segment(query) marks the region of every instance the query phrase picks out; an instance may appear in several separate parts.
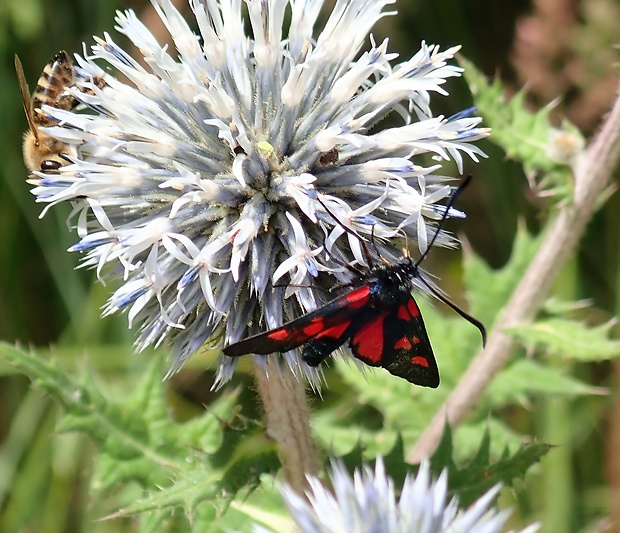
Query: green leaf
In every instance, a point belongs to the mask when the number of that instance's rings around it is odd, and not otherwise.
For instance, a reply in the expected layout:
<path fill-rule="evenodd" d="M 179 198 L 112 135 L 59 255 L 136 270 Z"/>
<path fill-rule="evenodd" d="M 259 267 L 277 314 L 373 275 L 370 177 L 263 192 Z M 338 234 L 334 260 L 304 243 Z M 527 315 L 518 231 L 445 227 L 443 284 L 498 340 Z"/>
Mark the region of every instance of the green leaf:
<path fill-rule="evenodd" d="M 484 460 L 485 454 L 481 454 L 480 458 L 476 458 L 469 464 L 460 470 L 449 472 L 450 490 L 458 494 L 461 505 L 466 506 L 471 504 L 492 487 L 500 482 L 505 486 L 512 486 L 515 479 L 523 479 L 530 467 L 540 462 L 541 458 L 553 447 L 544 443 L 525 444 L 513 455 L 506 454 L 501 460 L 490 464 Z M 484 439 L 481 448 L 486 445 Z"/>
<path fill-rule="evenodd" d="M 447 422 L 444 425 L 444 429 L 440 443 L 430 459 L 431 470 L 439 474 L 443 469 L 456 470 L 456 465 L 453 459 L 454 450 L 452 429 Z"/>
<path fill-rule="evenodd" d="M 431 418 L 448 391 L 442 388 L 432 389 L 417 387 L 406 381 L 398 378 L 381 369 L 374 370 L 366 368 L 361 371 L 357 366 L 340 358 L 335 358 L 335 365 L 346 386 L 347 394 L 339 399 L 337 407 L 330 409 L 323 409 L 315 413 L 313 423 L 314 432 L 326 448 L 337 456 L 351 452 L 356 446 L 361 445 L 366 458 L 387 454 L 395 444 L 399 430 L 407 430 L 408 438 L 413 439 L 418 436 Z"/>
<path fill-rule="evenodd" d="M 515 479 L 523 479 L 526 473 L 531 466 L 538 463 L 543 456 L 548 452 L 551 446 L 543 443 L 535 443 L 523 445 L 512 456 L 506 448 L 500 459 L 496 461 L 492 461 L 491 446 L 491 439 L 488 428 L 484 433 L 477 452 L 467 465 L 460 467 L 454 461 L 453 437 L 450 428 L 445 426 L 442 440 L 431 460 L 431 469 L 438 476 L 442 470 L 447 469 L 450 492 L 458 494 L 461 506 L 467 506 L 471 504 L 496 484 L 501 483 L 506 486 L 511 486 Z"/>
<path fill-rule="evenodd" d="M 614 326 L 612 322 L 594 327 L 589 327 L 579 321 L 560 318 L 540 319 L 531 324 L 512 328 L 506 330 L 526 346 L 530 348 L 542 348 L 546 353 L 572 360 L 586 362 L 606 360 L 620 357 L 620 341 L 609 338 L 610 329 Z"/>
<path fill-rule="evenodd" d="M 279 466 L 274 443 L 257 430 L 256 425 L 239 417 L 236 406 L 237 394 L 221 395 L 202 416 L 180 424 L 171 419 L 165 400 L 161 361 L 154 358 L 130 394 L 121 394 L 117 391 L 104 393 L 87 371 L 77 380 L 61 370 L 55 361 L 47 361 L 35 355 L 0 343 L 0 357 L 31 378 L 34 383 L 58 399 L 66 411 L 58 426 L 59 431 L 79 431 L 88 434 L 99 449 L 92 481 L 93 488 L 100 492 L 108 492 L 134 481 L 148 491 L 144 498 L 133 499 L 127 506 L 107 517 L 113 518 L 146 512 L 144 531 L 156 530 L 161 521 L 172 516 L 175 508 L 182 508 L 186 516 L 220 518 L 238 491 L 257 488 L 261 474 L 276 472 Z M 202 530 L 212 530 L 210 522 L 201 523 Z M 205 513 L 204 506 L 213 510 Z"/>
<path fill-rule="evenodd" d="M 505 424 L 501 418 L 489 415 L 485 405 L 478 409 L 476 414 L 458 427 L 453 436 L 455 450 L 453 458 L 455 462 L 462 464 L 470 460 L 478 451 L 481 435 L 488 433 L 490 437 L 490 445 L 489 452 L 491 459 L 496 460 L 502 456 L 506 449 L 515 450 L 522 446 L 524 436 Z"/>
<path fill-rule="evenodd" d="M 551 396 L 558 396 L 571 397 L 605 393 L 602 389 L 590 386 L 570 376 L 562 374 L 560 370 L 546 367 L 534 360 L 522 358 L 509 365 L 490 385 L 485 393 L 484 400 L 494 407 L 501 407 L 518 402 L 526 402 L 528 396 L 532 394 L 541 394 Z"/>
<path fill-rule="evenodd" d="M 112 516 L 125 516 L 165 508 L 182 507 L 188 516 L 192 517 L 199 503 L 205 502 L 216 510 L 216 517 L 221 516 L 239 490 L 246 488 L 252 490 L 258 486 L 262 474 L 266 472 L 275 472 L 279 466 L 276 456 L 273 442 L 261 435 L 250 436 L 246 435 L 242 442 L 242 450 L 236 449 L 227 465 L 217 468 L 212 465 L 215 461 L 212 456 L 201 455 L 191 462 L 193 466 L 177 473 L 172 484 L 155 492 L 151 492 L 147 497 L 136 501 Z"/>
<path fill-rule="evenodd" d="M 526 103 L 526 92 L 520 91 L 508 101 L 504 98 L 505 90 L 501 82 L 497 79 L 491 83 L 469 62 L 461 57 L 459 61 L 464 68 L 464 76 L 473 94 L 475 103 L 487 126 L 493 128 L 490 140 L 503 148 L 508 157 L 522 163 L 527 175 L 542 175 L 541 187 L 558 196 L 568 197 L 572 190 L 572 174 L 570 165 L 578 152 L 583 149 L 585 142 L 577 128 L 567 122 L 559 129 L 553 126 L 550 121 L 552 106 L 548 106 L 535 113 L 530 112 Z"/>

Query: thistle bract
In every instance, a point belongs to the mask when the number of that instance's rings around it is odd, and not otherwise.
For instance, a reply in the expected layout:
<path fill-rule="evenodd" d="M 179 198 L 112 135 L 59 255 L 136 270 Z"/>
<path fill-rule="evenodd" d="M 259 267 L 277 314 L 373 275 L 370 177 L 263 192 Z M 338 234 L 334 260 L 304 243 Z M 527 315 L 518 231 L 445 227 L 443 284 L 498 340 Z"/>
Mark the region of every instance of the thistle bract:
<path fill-rule="evenodd" d="M 408 61 L 396 62 L 397 55 L 387 51 L 387 40 L 377 45 L 368 32 L 386 14 L 390 0 L 338 0 L 318 29 L 323 0 L 190 0 L 194 19 L 187 23 L 169 0 L 152 0 L 175 46 L 162 46 L 131 10 L 117 14 L 117 30 L 128 37 L 143 56 L 133 60 L 107 33 L 76 59 L 77 83 L 72 92 L 83 104 L 84 111 L 73 112 L 44 108 L 59 123 L 47 131 L 75 148 L 77 156 L 55 173 L 35 173 L 33 193 L 49 206 L 65 201 L 73 202 L 72 219 L 80 239 L 70 250 L 84 253 L 83 265 L 95 268 L 100 279 L 117 277 L 123 281 L 105 306 L 104 315 L 126 310 L 130 325 L 139 325 L 138 350 L 167 341 L 173 349 L 172 372 L 207 342 L 217 347 L 279 325 L 317 307 L 331 296 L 317 290 L 350 279 L 344 263 L 366 263 L 359 237 L 343 231 L 342 224 L 375 245 L 378 252 L 389 258 L 400 257 L 395 239 L 404 235 L 423 252 L 446 209 L 441 205 L 452 191 L 441 164 L 453 160 L 461 172 L 463 153 L 475 160 L 483 153 L 472 143 L 488 134 L 470 109 L 451 117 L 432 116 L 430 94 L 447 95 L 441 86 L 447 78 L 460 75 L 461 69 L 449 64 L 459 47 L 444 50 L 422 43 L 420 51 Z M 316 386 L 320 371 L 304 364 L 295 349 L 285 359 L 296 375 L 303 374 Z M 236 361 L 223 356 L 217 377 L 219 385 L 230 378 Z M 382 129 L 376 126 L 389 114 L 399 125 Z M 455 244 L 443 231 L 434 242 L 440 245 Z M 430 154 L 425 167 L 418 155 Z M 447 216 L 464 216 L 455 208 Z M 328 214 L 319 199 L 337 219 Z"/>

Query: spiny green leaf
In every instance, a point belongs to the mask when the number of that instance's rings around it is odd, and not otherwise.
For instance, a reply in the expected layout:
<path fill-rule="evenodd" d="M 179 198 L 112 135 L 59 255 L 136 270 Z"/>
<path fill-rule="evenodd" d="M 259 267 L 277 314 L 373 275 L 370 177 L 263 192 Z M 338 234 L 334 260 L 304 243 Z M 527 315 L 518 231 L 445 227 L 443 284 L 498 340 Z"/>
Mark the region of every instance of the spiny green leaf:
<path fill-rule="evenodd" d="M 570 166 L 572 160 L 585 143 L 578 129 L 566 122 L 560 130 L 552 126 L 549 116 L 553 106 L 548 106 L 535 113 L 529 111 L 526 104 L 526 93 L 522 90 L 507 101 L 504 96 L 505 91 L 501 82 L 496 79 L 492 84 L 468 61 L 461 57 L 460 62 L 465 69 L 464 76 L 470 87 L 477 107 L 485 122 L 492 130 L 491 140 L 503 148 L 509 157 L 522 163 L 527 175 L 542 175 L 543 179 L 541 186 L 556 195 L 568 197 L 572 188 L 572 177 Z"/>
<path fill-rule="evenodd" d="M 502 483 L 505 486 L 511 486 L 515 479 L 523 479 L 529 468 L 540 462 L 541 458 L 551 449 L 550 445 L 542 443 L 524 444 L 513 456 L 506 453 L 504 457 L 498 461 L 490 464 L 474 460 L 464 468 L 449 473 L 450 489 L 459 495 L 459 500 L 463 506 L 470 505 L 489 489 L 498 483 Z M 483 439 L 483 446 L 486 445 Z"/>
<path fill-rule="evenodd" d="M 239 407 L 237 403 L 239 392 L 238 390 L 227 395 L 222 395 L 217 401 L 209 405 L 208 412 L 208 416 L 202 416 L 188 421 L 183 424 L 183 440 L 191 446 L 196 447 L 207 453 L 214 454 L 221 448 L 224 440 L 224 433 L 221 428 L 232 420 L 237 422 L 234 429 L 239 430 L 244 430 L 253 425 L 239 416 Z M 234 435 L 239 432 L 233 432 Z"/>
<path fill-rule="evenodd" d="M 321 443 L 323 448 L 329 450 L 330 455 L 339 456 L 360 452 L 365 459 L 388 453 L 397 438 L 397 430 L 388 426 L 377 430 L 365 427 L 360 423 L 354 421 L 357 417 L 351 413 L 344 418 L 334 417 L 333 411 L 328 409 L 316 413 L 312 423 L 314 433 Z"/>
<path fill-rule="evenodd" d="M 163 400 L 162 368 L 160 360 L 153 360 L 145 370 L 131 395 L 118 401 L 100 397 L 100 401 L 85 412 L 81 409 L 75 409 L 71 406 L 66 406 L 67 412 L 61 424 L 61 429 L 83 429 L 96 441 L 101 453 L 96 464 L 93 486 L 103 491 L 109 491 L 115 484 L 135 480 L 146 486 L 169 484 L 170 470 L 177 470 L 185 468 L 183 458 L 188 455 L 183 438 L 179 438 L 179 426 L 171 420 Z M 85 380 L 82 387 L 86 390 L 94 390 L 94 385 Z"/>
<path fill-rule="evenodd" d="M 343 398 L 336 409 L 324 409 L 316 413 L 313 423 L 314 430 L 326 448 L 332 450 L 337 454 L 347 453 L 360 442 L 364 449 L 364 456 L 369 457 L 387 453 L 394 444 L 398 431 L 407 429 L 409 434 L 417 437 L 430 419 L 447 392 L 440 388 L 435 390 L 417 387 L 406 381 L 398 378 L 381 369 L 363 374 L 356 366 L 337 359 L 336 364 L 338 370 L 350 391 L 346 398 Z"/>
<path fill-rule="evenodd" d="M 522 445 L 516 453 L 511 456 L 506 448 L 502 457 L 496 461 L 492 461 L 490 432 L 486 430 L 480 443 L 478 450 L 472 459 L 466 466 L 460 467 L 454 462 L 454 452 L 451 429 L 446 425 L 441 443 L 431 459 L 431 469 L 437 476 L 444 469 L 448 470 L 449 487 L 450 492 L 458 494 L 462 506 L 470 505 L 492 487 L 498 483 L 510 486 L 514 479 L 522 479 L 530 467 L 538 462 L 552 446 L 546 444 L 537 443 Z"/>
<path fill-rule="evenodd" d="M 494 407 L 501 407 L 518 401 L 524 402 L 530 394 L 541 394 L 553 396 L 566 396 L 570 397 L 582 395 L 597 394 L 604 392 L 599 388 L 592 387 L 570 376 L 564 375 L 557 369 L 553 369 L 543 366 L 535 360 L 522 358 L 514 362 L 496 377 L 485 393 L 484 400 Z"/>
<path fill-rule="evenodd" d="M 477 421 L 468 421 L 460 425 L 454 433 L 449 426 L 444 427 L 444 431 L 440 445 L 431 458 L 432 470 L 438 473 L 444 468 L 455 469 L 456 465 L 486 458 L 486 464 L 499 459 L 506 449 L 518 449 L 522 443 L 524 437 L 510 429 L 498 418 L 488 417 Z"/>
<path fill-rule="evenodd" d="M 454 443 L 454 450 L 453 457 L 455 462 L 461 464 L 469 460 L 478 453 L 480 445 L 480 436 L 487 432 L 490 436 L 489 455 L 493 461 L 500 457 L 506 449 L 515 450 L 521 446 L 524 436 L 505 424 L 501 418 L 487 414 L 488 410 L 484 407 L 478 409 L 478 416 L 471 418 L 459 426 L 453 437 Z"/>
<path fill-rule="evenodd" d="M 450 390 L 455 386 L 477 352 L 482 349 L 483 343 L 480 331 L 473 325 L 451 310 L 444 311 L 425 302 L 421 302 L 420 307 L 439 367 L 441 382 L 439 389 L 432 391 L 424 390 L 424 395 L 430 400 L 436 401 L 445 399 Z"/>
<path fill-rule="evenodd" d="M 34 353 L 20 349 L 7 343 L 2 342 L 0 345 L 0 357 L 6 362 L 31 379 L 35 385 L 39 386 L 58 398 L 63 403 L 70 403 L 75 395 L 79 396 L 80 392 L 79 387 L 73 388 L 71 383 L 59 366 L 54 360 L 46 361 L 40 358 Z"/>
<path fill-rule="evenodd" d="M 177 480 L 169 486 L 163 487 L 157 492 L 149 494 L 146 498 L 133 502 L 128 506 L 112 514 L 107 518 L 115 518 L 164 509 L 172 509 L 178 507 L 185 509 L 187 515 L 191 517 L 194 504 L 208 498 L 213 506 L 217 505 L 218 497 L 223 499 L 217 482 L 224 472 L 218 471 L 208 471 L 199 467 L 192 472 L 185 474 L 183 479 Z M 226 498 L 226 505 L 229 499 Z"/>
<path fill-rule="evenodd" d="M 590 307 L 592 303 L 587 300 L 574 301 L 561 299 L 555 295 L 551 295 L 544 303 L 542 310 L 543 313 L 550 316 L 559 317 L 565 317 L 569 316 L 576 311 Z"/>
<path fill-rule="evenodd" d="M 486 465 L 490 464 L 490 449 L 491 439 L 490 432 L 487 425 L 484 432 L 483 437 L 478 450 L 471 462 L 470 465 Z"/>
<path fill-rule="evenodd" d="M 58 426 L 59 431 L 82 431 L 88 434 L 101 450 L 101 467 L 95 469 L 99 474 L 94 477 L 94 486 L 104 491 L 111 488 L 110 482 L 134 480 L 145 483 L 165 483 L 169 478 L 169 468 L 183 468 L 182 453 L 183 447 L 176 437 L 176 431 L 171 427 L 170 435 L 175 437 L 164 443 L 159 439 L 161 419 L 156 420 L 155 400 L 148 401 L 148 395 L 153 395 L 153 375 L 161 365 L 155 361 L 144 375 L 142 385 L 138 386 L 132 398 L 126 401 L 109 401 L 104 397 L 88 372 L 84 372 L 79 382 L 61 370 L 54 360 L 44 360 L 34 354 L 3 345 L 0 350 L 2 355 L 40 387 L 58 399 L 65 409 L 65 413 Z M 147 405 L 149 415 L 154 417 L 152 434 L 158 440 L 150 439 L 149 420 L 143 416 Z"/>
<path fill-rule="evenodd" d="M 187 518 L 181 513 L 175 513 L 172 509 L 155 510 L 141 514 L 138 524 L 139 526 L 139 533 L 190 533 L 191 527 Z"/>
<path fill-rule="evenodd" d="M 160 516 L 151 514 L 163 511 L 162 516 L 170 516 L 175 508 L 182 508 L 188 516 L 196 514 L 199 504 L 213 506 L 213 516 L 220 516 L 240 489 L 255 489 L 263 472 L 275 472 L 279 467 L 274 443 L 255 430 L 256 424 L 239 418 L 235 407 L 237 394 L 222 395 L 203 416 L 185 423 L 178 423 L 170 418 L 164 399 L 161 361 L 153 360 L 142 374 L 131 394 L 103 393 L 88 371 L 77 380 L 61 370 L 57 364 L 7 345 L 0 345 L 0 356 L 26 374 L 38 385 L 57 398 L 66 411 L 58 427 L 63 431 L 80 431 L 88 434 L 100 450 L 92 479 L 93 489 L 106 492 L 131 480 L 150 490 L 156 485 L 159 490 L 113 514 L 110 518 L 148 511 L 152 523 L 157 524 Z M 209 524 L 204 524 L 204 531 L 210 528 Z"/>
<path fill-rule="evenodd" d="M 403 462 L 406 455 L 406 451 L 403 438 L 399 431 L 399 433 L 393 446 L 389 452 L 383 455 L 383 459 L 386 470 L 391 476 L 394 479 L 401 482 L 401 486 L 404 481 L 404 475 L 407 473 L 403 467 Z M 401 480 L 397 475 L 400 471 L 402 478 Z"/>
<path fill-rule="evenodd" d="M 539 319 L 532 324 L 511 328 L 506 330 L 517 338 L 526 346 L 531 348 L 540 347 L 547 353 L 565 358 L 584 362 L 605 360 L 620 357 L 620 341 L 610 339 L 609 334 L 613 323 L 604 324 L 594 327 L 589 327 L 579 321 L 560 318 Z"/>
<path fill-rule="evenodd" d="M 179 507 L 183 508 L 186 514 L 191 517 L 199 504 L 205 502 L 217 511 L 217 517 L 221 516 L 239 490 L 243 488 L 254 489 L 259 485 L 261 475 L 267 472 L 275 473 L 279 467 L 274 443 L 262 435 L 246 436 L 242 441 L 243 450 L 236 449 L 228 463 L 220 467 L 213 467 L 213 456 L 202 455 L 192 466 L 177 473 L 170 484 L 140 500 L 136 501 L 116 513 L 112 517 L 126 516 L 159 509 Z"/>

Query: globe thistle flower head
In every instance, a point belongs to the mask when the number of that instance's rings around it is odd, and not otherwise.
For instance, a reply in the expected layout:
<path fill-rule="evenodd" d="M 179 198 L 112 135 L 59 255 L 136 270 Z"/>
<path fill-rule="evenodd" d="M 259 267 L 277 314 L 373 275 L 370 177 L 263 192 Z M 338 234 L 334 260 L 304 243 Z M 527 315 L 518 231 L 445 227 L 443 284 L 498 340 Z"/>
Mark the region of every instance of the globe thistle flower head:
<path fill-rule="evenodd" d="M 472 143 L 488 134 L 470 109 L 448 118 L 431 114 L 430 94 L 447 95 L 442 86 L 447 78 L 460 75 L 461 69 L 448 63 L 459 47 L 443 50 L 423 43 L 414 58 L 392 65 L 397 55 L 387 51 L 387 40 L 379 44 L 367 35 L 392 0 L 338 0 L 321 30 L 316 31 L 323 0 L 190 0 L 195 32 L 169 0 L 152 0 L 175 46 L 162 46 L 131 10 L 116 14 L 117 30 L 129 38 L 143 56 L 136 61 L 107 34 L 76 60 L 77 79 L 72 94 L 84 104 L 85 112 L 73 112 L 44 108 L 59 124 L 50 133 L 74 147 L 77 155 L 55 173 L 35 173 L 33 194 L 48 207 L 68 200 L 74 205 L 72 216 L 80 240 L 69 250 L 84 253 L 83 265 L 95 268 L 99 279 L 119 278 L 122 284 L 105 305 L 104 315 L 126 311 L 130 325 L 139 324 L 138 350 L 169 341 L 173 350 L 172 372 L 206 343 L 221 346 L 282 324 L 320 306 L 329 296 L 319 290 L 350 279 L 344 263 L 366 264 L 360 239 L 375 240 L 377 251 L 389 258 L 400 257 L 394 237 L 402 233 L 423 252 L 446 208 L 440 204 L 452 193 L 448 178 L 439 173 L 443 163 L 452 160 L 461 172 L 463 153 L 475 160 L 483 153 Z M 296 349 L 285 356 L 293 372 L 304 374 L 316 387 L 320 371 L 303 364 Z M 219 385 L 229 380 L 237 360 L 223 356 L 218 374 Z M 400 118 L 402 125 L 379 130 L 375 126 L 389 114 Z M 455 245 L 450 235 L 440 232 L 437 245 Z M 423 153 L 434 156 L 431 167 L 415 160 Z M 252 32 L 245 34 L 244 5 Z M 452 207 L 447 216 L 465 216 Z"/>
<path fill-rule="evenodd" d="M 394 483 L 386 474 L 383 459 L 378 457 L 374 470 L 367 466 L 355 471 L 352 479 L 341 462 L 333 461 L 329 479 L 334 490 L 329 490 L 316 477 L 308 476 L 310 488 L 305 498 L 286 485 L 282 485 L 280 490 L 297 528 L 302 533 L 408 533 L 497 533 L 503 531 L 511 510 L 494 510 L 491 506 L 500 489 L 499 484 L 487 492 L 466 510 L 459 508 L 457 497 L 448 499 L 447 472 L 443 471 L 437 480 L 431 478 L 429 462 L 423 461 L 416 476 L 406 476 L 399 498 L 396 497 Z M 523 529 L 521 533 L 533 533 L 539 529 L 538 523 Z M 255 525 L 254 533 L 264 533 L 270 530 Z"/>

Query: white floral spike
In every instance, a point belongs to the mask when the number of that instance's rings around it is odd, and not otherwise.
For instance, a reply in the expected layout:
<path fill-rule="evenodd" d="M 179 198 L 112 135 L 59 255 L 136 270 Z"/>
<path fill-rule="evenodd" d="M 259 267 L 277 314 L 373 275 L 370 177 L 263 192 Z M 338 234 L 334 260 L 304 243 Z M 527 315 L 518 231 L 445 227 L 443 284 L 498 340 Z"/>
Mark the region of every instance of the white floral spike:
<path fill-rule="evenodd" d="M 448 478 L 445 470 L 436 481 L 431 478 L 429 463 L 424 461 L 415 477 L 407 475 L 397 500 L 393 480 L 386 475 L 383 459 L 378 457 L 374 471 L 368 466 L 355 471 L 352 479 L 341 462 L 333 461 L 330 475 L 332 490 L 323 485 L 319 479 L 308 475 L 310 489 L 304 498 L 289 486 L 281 485 L 280 490 L 299 533 L 501 533 L 510 514 L 509 510 L 498 511 L 491 507 L 500 488 L 499 484 L 492 488 L 467 509 L 459 509 L 457 497 L 448 500 L 447 491 Z M 538 523 L 525 528 L 520 533 L 535 533 L 541 527 Z M 273 533 L 272 530 L 256 525 L 253 533 Z"/>
<path fill-rule="evenodd" d="M 70 112 L 44 107 L 59 123 L 45 131 L 71 146 L 71 156 L 59 170 L 32 175 L 33 193 L 46 209 L 61 202 L 72 202 L 79 240 L 70 250 L 84 253 L 83 265 L 95 268 L 99 279 L 117 276 L 122 283 L 104 307 L 104 315 L 125 310 L 131 323 L 139 326 L 138 350 L 167 341 L 173 348 L 173 372 L 206 343 L 220 347 L 296 318 L 331 298 L 325 289 L 351 280 L 344 263 L 365 263 L 361 241 L 343 229 L 322 206 L 328 206 L 344 225 L 372 244 L 372 251 L 397 259 L 401 244 L 389 242 L 403 234 L 424 253 L 452 190 L 441 170 L 446 161 L 454 161 L 461 172 L 463 153 L 475 160 L 484 154 L 473 143 L 489 134 L 470 109 L 449 118 L 432 115 L 430 94 L 447 95 L 443 83 L 463 70 L 451 64 L 458 47 L 443 50 L 425 43 L 413 58 L 395 64 L 397 55 L 388 51 L 387 39 L 378 45 L 368 33 L 395 0 L 348 0 L 329 3 L 317 0 L 188 0 L 196 21 L 185 21 L 171 0 L 151 0 L 175 45 L 163 47 L 131 10 L 117 13 L 116 27 L 143 54 L 140 60 L 130 57 L 107 33 L 94 41 L 89 54 L 76 58 L 77 83 L 69 92 L 84 105 Z M 319 388 L 321 372 L 302 363 L 298 349 L 283 356 L 295 375 L 306 377 Z M 231 378 L 236 361 L 222 356 L 217 385 Z M 381 131 L 376 127 L 388 115 L 402 119 L 402 125 Z M 437 163 L 425 168 L 416 157 L 425 153 L 435 157 Z M 457 242 L 442 232 L 434 242 L 447 247 Z M 447 216 L 465 216 L 452 207 Z"/>

